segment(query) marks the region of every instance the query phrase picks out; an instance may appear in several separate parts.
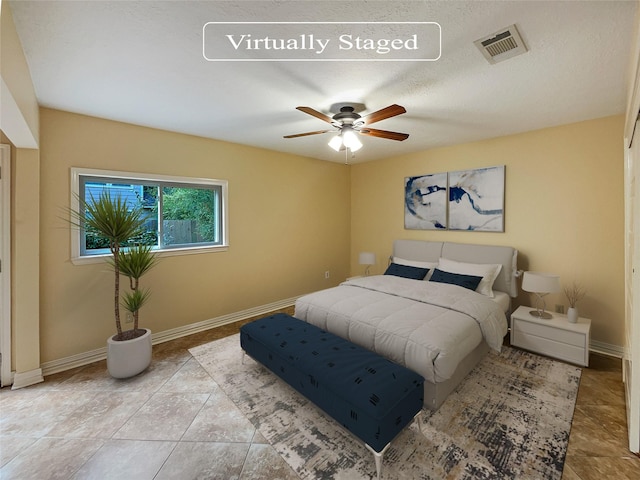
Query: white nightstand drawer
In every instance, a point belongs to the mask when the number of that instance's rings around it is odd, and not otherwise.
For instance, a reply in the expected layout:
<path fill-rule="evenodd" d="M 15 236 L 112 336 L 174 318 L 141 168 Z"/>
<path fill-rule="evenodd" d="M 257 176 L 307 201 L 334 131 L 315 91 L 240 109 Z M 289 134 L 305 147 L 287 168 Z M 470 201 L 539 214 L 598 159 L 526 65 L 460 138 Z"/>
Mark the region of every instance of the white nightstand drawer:
<path fill-rule="evenodd" d="M 520 306 L 511 316 L 511 345 L 581 365 L 588 366 L 589 360 L 590 328 L 591 320 L 586 318 L 580 318 L 577 323 L 569 323 L 565 315 L 554 313 L 552 319 L 542 319 L 532 316 L 530 307 Z"/>
<path fill-rule="evenodd" d="M 578 364 L 585 364 L 585 350 L 584 346 L 580 347 L 538 336 L 527 334 L 521 331 L 514 331 L 515 344 L 520 347 L 529 350 L 545 354 L 567 361 Z M 521 323 L 526 325 L 526 322 Z"/>
<path fill-rule="evenodd" d="M 542 325 L 518 319 L 512 323 L 514 323 L 513 328 L 517 331 L 515 332 L 521 331 L 524 333 L 539 337 L 554 338 L 552 339 L 558 342 L 579 347 L 583 349 L 585 348 L 585 334 L 574 332 L 558 328 L 555 328 L 551 325 Z"/>

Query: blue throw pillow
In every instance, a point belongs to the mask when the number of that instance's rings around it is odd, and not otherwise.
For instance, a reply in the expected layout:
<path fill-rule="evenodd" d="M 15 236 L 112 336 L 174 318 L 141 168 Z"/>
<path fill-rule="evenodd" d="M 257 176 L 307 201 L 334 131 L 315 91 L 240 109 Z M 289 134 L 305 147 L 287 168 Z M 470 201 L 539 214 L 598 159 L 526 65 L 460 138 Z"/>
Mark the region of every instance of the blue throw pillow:
<path fill-rule="evenodd" d="M 429 269 L 417 267 L 402 265 L 391 263 L 383 275 L 392 275 L 412 279 L 419 280 L 423 280 L 429 271 Z"/>
<path fill-rule="evenodd" d="M 435 269 L 431 277 L 430 281 L 435 282 L 453 284 L 475 291 L 483 277 L 469 275 L 446 272 L 438 269 Z"/>

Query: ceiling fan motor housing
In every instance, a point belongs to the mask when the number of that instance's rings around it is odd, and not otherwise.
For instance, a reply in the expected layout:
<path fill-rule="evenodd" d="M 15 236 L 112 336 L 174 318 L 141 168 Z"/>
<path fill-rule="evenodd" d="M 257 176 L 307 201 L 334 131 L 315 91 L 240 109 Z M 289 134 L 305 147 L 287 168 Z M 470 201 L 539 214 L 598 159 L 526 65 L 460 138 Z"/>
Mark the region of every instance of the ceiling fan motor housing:
<path fill-rule="evenodd" d="M 335 114 L 332 118 L 335 122 L 333 124 L 337 126 L 346 125 L 354 125 L 362 116 L 355 112 L 353 107 L 349 106 L 342 106 L 339 113 Z"/>

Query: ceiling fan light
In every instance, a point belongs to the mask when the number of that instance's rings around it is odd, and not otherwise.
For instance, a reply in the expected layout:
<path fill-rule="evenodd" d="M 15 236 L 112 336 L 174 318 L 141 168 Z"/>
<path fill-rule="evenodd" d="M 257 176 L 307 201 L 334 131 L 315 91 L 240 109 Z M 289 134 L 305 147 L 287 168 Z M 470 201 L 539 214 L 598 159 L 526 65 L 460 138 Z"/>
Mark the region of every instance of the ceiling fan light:
<path fill-rule="evenodd" d="M 359 150 L 362 146 L 362 144 L 357 137 L 356 133 L 350 129 L 346 129 L 343 132 L 343 139 L 345 146 L 353 152 Z"/>
<path fill-rule="evenodd" d="M 356 138 L 355 137 L 355 142 L 353 142 L 351 146 L 347 147 L 353 152 L 355 152 L 357 151 L 363 146 L 361 142 Z"/>
<path fill-rule="evenodd" d="M 328 145 L 337 152 L 339 152 L 342 146 L 342 139 L 340 135 L 335 135 L 328 143 Z"/>

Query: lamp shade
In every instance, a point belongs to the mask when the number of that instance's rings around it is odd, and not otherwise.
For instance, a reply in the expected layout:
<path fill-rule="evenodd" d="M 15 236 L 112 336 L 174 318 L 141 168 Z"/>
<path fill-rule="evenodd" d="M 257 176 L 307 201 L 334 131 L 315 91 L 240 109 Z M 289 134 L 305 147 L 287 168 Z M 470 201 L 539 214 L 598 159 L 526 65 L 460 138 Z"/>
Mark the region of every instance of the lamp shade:
<path fill-rule="evenodd" d="M 359 255 L 359 264 L 364 265 L 375 265 L 376 261 L 375 253 L 371 252 L 361 252 Z"/>
<path fill-rule="evenodd" d="M 560 283 L 559 276 L 554 274 L 538 272 L 531 272 L 528 271 L 524 273 L 522 285 L 524 291 L 536 293 L 552 293 L 560 291 L 561 288 Z"/>
<path fill-rule="evenodd" d="M 353 152 L 359 150 L 362 146 L 362 144 L 357 137 L 356 133 L 352 129 L 347 127 L 343 127 L 343 144 Z"/>
<path fill-rule="evenodd" d="M 342 146 L 342 138 L 340 135 L 336 135 L 329 141 L 328 145 L 336 151 L 339 152 Z"/>

